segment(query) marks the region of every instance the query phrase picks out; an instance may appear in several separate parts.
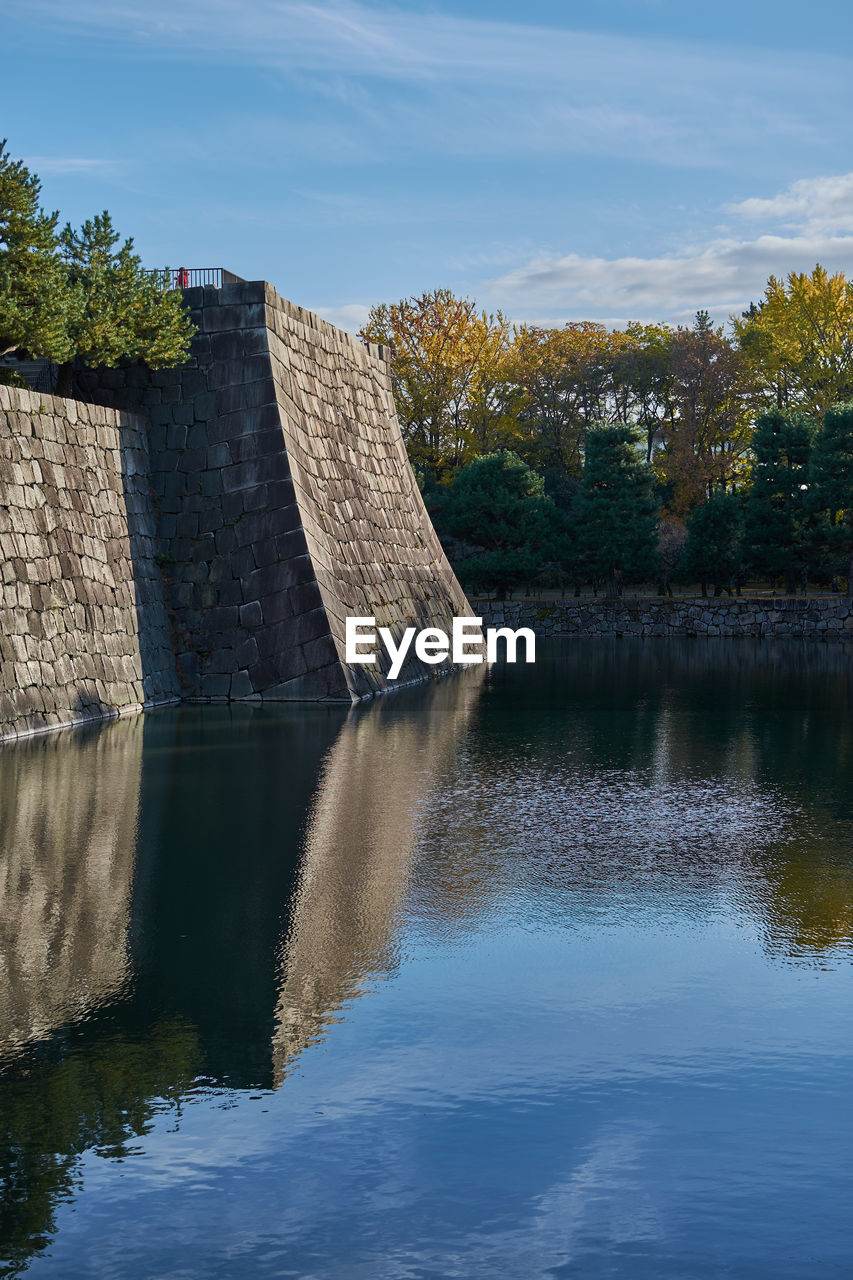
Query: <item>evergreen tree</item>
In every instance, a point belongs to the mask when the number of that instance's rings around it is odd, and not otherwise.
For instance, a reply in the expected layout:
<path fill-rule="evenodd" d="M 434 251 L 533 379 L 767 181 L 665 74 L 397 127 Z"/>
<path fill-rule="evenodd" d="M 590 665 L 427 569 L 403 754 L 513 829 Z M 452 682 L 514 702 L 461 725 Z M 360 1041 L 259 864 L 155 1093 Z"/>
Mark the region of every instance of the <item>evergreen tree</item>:
<path fill-rule="evenodd" d="M 0 145 L 0 356 L 19 350 L 58 361 L 68 360 L 73 350 L 68 331 L 68 321 L 72 300 L 65 269 L 60 256 L 56 228 L 58 213 L 47 214 L 40 207 L 40 182 L 21 162 L 11 160 L 4 141 Z"/>
<path fill-rule="evenodd" d="M 622 580 L 643 581 L 655 576 L 658 510 L 651 470 L 638 454 L 638 441 L 630 427 L 608 426 L 588 430 L 585 443 L 585 461 L 581 485 L 574 504 L 575 524 L 579 556 L 587 574 L 594 579 L 607 579 L 608 595 L 617 595 Z"/>
<path fill-rule="evenodd" d="M 684 582 L 700 582 L 703 596 L 707 595 L 707 583 L 713 583 L 715 596 L 723 590 L 730 591 L 740 571 L 743 519 L 741 500 L 733 494 L 716 491 L 703 503 L 694 509 L 687 521 L 687 537 L 679 564 L 679 575 Z"/>
<path fill-rule="evenodd" d="M 76 357 L 89 364 L 114 366 L 122 360 L 142 360 L 152 368 L 176 366 L 186 360 L 193 331 L 179 291 L 164 291 L 155 274 L 144 270 L 130 240 L 121 245 L 107 212 L 87 221 L 78 233 L 68 226 L 57 235 L 57 215 L 40 209 L 40 181 L 19 161 L 11 160 L 4 143 L 0 144 L 0 356 L 18 350 L 35 357 L 45 357 L 60 364 L 59 394 L 70 394 L 72 361 Z"/>
<path fill-rule="evenodd" d="M 477 550 L 458 565 L 459 572 L 467 581 L 486 589 L 495 589 L 500 597 L 522 582 L 529 581 L 541 563 L 550 538 L 555 515 L 554 503 L 546 496 L 544 480 L 511 451 L 504 450 L 477 458 L 459 471 L 449 489 L 443 514 L 452 535 L 473 545 Z"/>
<path fill-rule="evenodd" d="M 59 239 L 70 285 L 77 302 L 69 317 L 69 336 L 74 355 L 89 365 L 115 366 L 122 360 L 142 360 L 151 368 L 173 367 L 186 361 L 193 329 L 178 290 L 164 291 L 155 275 L 143 269 L 130 238 L 120 245 L 120 237 L 113 227 L 108 211 L 85 222 L 78 233 L 67 224 Z M 68 361 L 60 371 L 60 395 L 70 392 L 71 365 Z"/>
<path fill-rule="evenodd" d="M 805 496 L 814 428 L 813 421 L 801 412 L 787 412 L 776 409 L 760 416 L 754 430 L 752 445 L 754 465 L 745 507 L 744 551 L 747 567 L 755 575 L 773 580 L 784 574 L 787 593 L 793 593 L 808 564 L 808 535 Z"/>
<path fill-rule="evenodd" d="M 822 514 L 825 546 L 830 553 L 844 558 L 847 577 L 847 594 L 853 597 L 853 403 L 832 406 L 825 414 L 822 428 L 816 437 L 811 462 L 807 505 L 813 512 Z"/>

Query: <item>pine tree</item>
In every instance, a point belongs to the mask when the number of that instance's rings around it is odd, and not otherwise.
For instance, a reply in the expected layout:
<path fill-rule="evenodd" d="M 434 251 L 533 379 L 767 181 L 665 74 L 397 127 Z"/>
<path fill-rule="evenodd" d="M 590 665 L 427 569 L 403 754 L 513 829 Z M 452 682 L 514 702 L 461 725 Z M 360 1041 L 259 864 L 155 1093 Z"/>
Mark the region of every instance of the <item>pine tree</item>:
<path fill-rule="evenodd" d="M 825 414 L 822 427 L 816 438 L 811 461 L 807 506 L 814 512 L 824 516 L 822 527 L 828 552 L 845 558 L 847 575 L 847 594 L 853 597 L 853 403 L 832 406 Z"/>
<path fill-rule="evenodd" d="M 595 427 L 586 433 L 583 477 L 574 505 L 575 525 L 579 557 L 588 575 L 595 579 L 607 579 L 609 595 L 617 595 L 622 581 L 644 581 L 655 576 L 658 510 L 651 470 L 638 454 L 638 441 L 630 427 Z"/>
<path fill-rule="evenodd" d="M 805 497 L 807 486 L 809 461 L 815 429 L 813 421 L 801 412 L 786 412 L 776 409 L 760 416 L 756 424 L 752 444 L 754 462 L 751 482 L 745 505 L 744 553 L 748 569 L 757 576 L 773 580 L 784 574 L 787 592 L 792 595 L 808 564 L 808 536 Z"/>
<path fill-rule="evenodd" d="M 164 291 L 154 274 L 144 270 L 130 238 L 122 244 L 107 211 L 85 222 L 78 233 L 67 224 L 59 239 L 70 285 L 76 301 L 69 318 L 69 336 L 74 354 L 86 364 L 113 367 L 123 360 L 142 360 L 151 368 L 173 367 L 186 361 L 193 329 L 178 290 Z M 60 394 L 70 391 L 71 363 L 66 363 L 60 371 Z"/>
<path fill-rule="evenodd" d="M 73 350 L 68 330 L 68 319 L 72 301 L 65 269 L 60 256 L 56 228 L 58 213 L 46 214 L 40 207 L 40 182 L 21 161 L 12 161 L 4 141 L 0 145 L 0 356 L 19 350 L 58 361 L 68 360 Z"/>
<path fill-rule="evenodd" d="M 687 537 L 678 567 L 679 577 L 686 582 L 700 582 L 703 596 L 707 595 L 707 583 L 713 583 L 715 596 L 731 588 L 739 573 L 741 558 L 741 539 L 743 523 L 742 503 L 735 494 L 716 491 L 703 503 L 694 509 L 687 522 Z"/>
<path fill-rule="evenodd" d="M 521 582 L 529 581 L 541 562 L 550 537 L 556 513 L 553 502 L 545 493 L 545 481 L 510 450 L 503 450 L 477 458 L 458 472 L 448 492 L 444 515 L 451 534 L 472 544 L 478 551 L 457 566 L 465 579 L 487 589 L 494 588 L 501 597 Z"/>

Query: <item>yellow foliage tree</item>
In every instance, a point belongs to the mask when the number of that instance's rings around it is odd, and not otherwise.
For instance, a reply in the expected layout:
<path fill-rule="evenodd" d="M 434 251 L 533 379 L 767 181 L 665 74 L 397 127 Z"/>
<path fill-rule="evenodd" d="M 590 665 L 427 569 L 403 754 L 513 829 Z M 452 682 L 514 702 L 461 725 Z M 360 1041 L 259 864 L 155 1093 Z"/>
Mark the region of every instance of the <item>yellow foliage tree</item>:
<path fill-rule="evenodd" d="M 450 290 L 441 289 L 395 303 L 374 306 L 359 334 L 364 340 L 388 344 L 392 351 L 391 365 L 396 406 L 412 462 L 432 477 L 440 480 L 481 452 L 490 452 L 508 443 L 514 419 L 507 411 L 503 392 L 510 326 L 501 314 L 489 315 L 469 299 L 456 297 Z"/>
<path fill-rule="evenodd" d="M 841 271 L 831 275 L 819 263 L 810 275 L 791 272 L 784 282 L 771 275 L 765 290 L 764 299 L 733 322 L 740 348 L 756 371 L 764 399 L 782 409 L 800 409 L 819 419 L 832 404 L 853 398 L 853 285 Z"/>

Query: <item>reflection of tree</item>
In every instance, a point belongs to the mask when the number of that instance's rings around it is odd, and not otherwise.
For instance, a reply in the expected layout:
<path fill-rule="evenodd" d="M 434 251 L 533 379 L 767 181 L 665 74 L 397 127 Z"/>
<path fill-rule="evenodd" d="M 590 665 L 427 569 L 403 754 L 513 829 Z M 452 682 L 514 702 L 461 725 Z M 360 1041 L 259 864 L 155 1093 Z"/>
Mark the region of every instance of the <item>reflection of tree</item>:
<path fill-rule="evenodd" d="M 25 1074 L 3 1083 L 0 1092 L 0 1276 L 21 1274 L 35 1254 L 46 1248 L 55 1229 L 56 1204 L 72 1197 L 78 1181 L 77 1164 L 84 1150 L 94 1147 L 104 1156 L 117 1157 L 127 1153 L 129 1139 L 145 1134 L 156 1111 L 176 1104 L 198 1069 L 198 1047 L 193 1030 L 175 1022 L 154 1022 L 141 1039 L 119 1032 L 103 1034 L 85 1054 L 66 1053 L 63 1044 L 48 1045 Z"/>
<path fill-rule="evenodd" d="M 598 776 L 609 768 L 631 775 L 649 788 L 650 803 L 674 784 L 683 784 L 696 803 L 685 807 L 683 837 L 703 836 L 694 842 L 700 871 L 730 884 L 745 907 L 765 924 L 768 950 L 798 958 L 850 946 L 853 886 L 849 787 L 841 781 L 853 776 L 853 677 L 848 646 L 779 641 L 653 640 L 639 643 L 621 639 L 540 647 L 537 678 L 522 701 L 523 668 L 502 670 L 503 698 L 483 701 L 472 771 L 493 781 L 517 768 L 519 742 L 529 742 L 525 764 L 553 777 L 558 757 L 579 775 Z M 601 845 L 586 871 L 591 878 L 605 874 L 608 830 L 600 821 L 594 835 Z M 743 809 L 736 840 L 728 838 L 734 814 L 725 797 L 753 799 Z M 643 827 L 624 813 L 625 856 Z M 718 807 L 719 831 L 696 821 L 709 803 Z M 511 700 L 514 713 L 512 738 L 501 734 L 498 722 Z M 674 883 L 684 883 L 691 872 L 690 862 L 671 867 Z M 721 834 L 726 837 L 725 848 L 712 848 Z M 570 841 L 571 814 L 563 825 Z M 579 795 L 578 803 L 588 806 L 589 796 Z M 621 874 L 632 869 L 623 858 Z"/>
<path fill-rule="evenodd" d="M 283 979 L 277 1008 L 274 1053 L 278 1080 L 284 1076 L 292 1059 L 307 1045 L 319 1039 L 342 1005 L 364 991 L 367 982 L 396 968 L 400 911 L 406 895 L 409 869 L 422 816 L 418 808 L 465 731 L 480 692 L 483 668 L 476 668 L 462 677 L 450 677 L 423 689 L 353 709 L 325 763 L 306 836 L 300 883 L 282 956 Z"/>

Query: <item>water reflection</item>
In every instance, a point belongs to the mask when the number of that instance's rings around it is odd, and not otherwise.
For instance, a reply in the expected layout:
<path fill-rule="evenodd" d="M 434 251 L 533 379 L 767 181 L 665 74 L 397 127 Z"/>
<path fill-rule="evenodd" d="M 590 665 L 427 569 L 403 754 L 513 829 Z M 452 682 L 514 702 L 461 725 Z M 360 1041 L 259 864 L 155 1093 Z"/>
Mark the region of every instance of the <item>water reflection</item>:
<path fill-rule="evenodd" d="M 340 1007 L 364 991 L 373 980 L 393 972 L 399 963 L 401 919 L 424 804 L 448 769 L 454 769 L 457 753 L 480 695 L 483 668 L 463 678 L 446 679 L 428 689 L 352 710 L 325 761 L 306 834 L 300 878 L 282 958 L 282 986 L 277 1006 L 274 1051 L 277 1082 L 281 1081 L 294 1057 L 319 1038 Z"/>
<path fill-rule="evenodd" d="M 139 719 L 106 726 L 101 732 L 80 734 L 72 746 L 63 736 L 24 744 L 3 753 L 0 775 L 0 1060 L 116 998 L 128 982 L 130 967 L 128 940 L 142 761 L 142 723 Z M 86 785 L 97 777 L 98 786 Z"/>
<path fill-rule="evenodd" d="M 602 1005 L 577 1047 L 576 1075 L 592 1074 L 603 1026 L 620 1026 L 620 1005 L 598 972 L 618 960 L 617 933 L 631 936 L 654 998 L 663 954 L 676 966 L 680 936 L 712 926 L 755 932 L 764 968 L 836 969 L 850 961 L 853 917 L 850 792 L 853 739 L 849 656 L 837 649 L 761 643 L 618 642 L 541 647 L 536 669 L 501 667 L 358 708 L 186 708 L 0 751 L 0 1182 L 0 1230 L 14 1275 L 49 1242 L 61 1204 L 79 1196 L 80 1157 L 95 1150 L 110 1163 L 142 1151 L 168 1112 L 178 1128 L 187 1102 L 232 1106 L 239 1094 L 294 1088 L 295 1062 L 304 1076 L 318 1067 L 310 1046 L 336 1046 L 334 1024 L 366 1017 L 377 1001 L 356 998 L 401 985 L 410 955 L 442 954 L 441 969 L 420 969 L 423 988 L 465 987 L 469 977 L 456 953 L 504 932 L 556 938 L 586 968 L 572 975 L 574 1018 L 585 997 Z M 568 1224 L 579 1239 L 603 1230 L 582 1188 L 609 1179 L 615 1188 L 612 1230 L 653 1247 L 666 1231 L 666 1216 L 636 1172 L 647 1121 L 627 1110 L 622 1121 L 589 1137 L 587 1161 L 563 1184 L 557 1169 L 520 1235 L 511 1222 L 480 1250 L 490 1265 L 555 1250 Z M 529 1055 L 549 1059 L 552 1026 L 535 1012 L 563 999 L 566 987 L 536 967 L 491 973 L 480 957 L 481 1003 L 492 1027 L 502 1020 L 501 984 L 515 984 L 515 1018 L 526 1018 Z M 462 1022 L 455 1027 L 455 1062 L 475 1061 L 479 1133 L 489 1134 L 512 1054 L 477 1063 Z M 708 1022 L 723 1024 L 724 992 L 701 989 Z M 337 1191 L 320 1165 L 310 1185 L 334 1204 Z M 406 1042 L 405 1009 L 397 1009 L 395 1035 Z M 467 1196 L 483 1173 L 473 1154 Z M 610 1081 L 596 1083 L 608 1116 Z M 349 1063 L 369 1078 L 372 1058 Z M 416 1074 L 421 1044 L 405 1059 Z M 566 1130 L 587 1132 L 572 1112 Z M 140 1259 L 126 1274 L 147 1274 Z"/>

